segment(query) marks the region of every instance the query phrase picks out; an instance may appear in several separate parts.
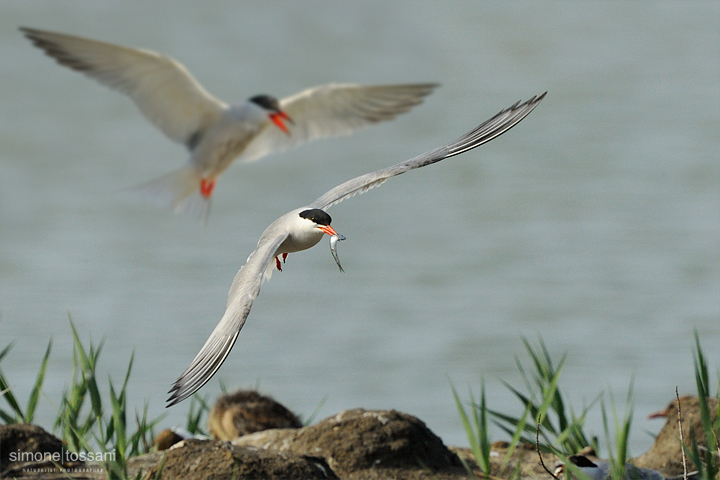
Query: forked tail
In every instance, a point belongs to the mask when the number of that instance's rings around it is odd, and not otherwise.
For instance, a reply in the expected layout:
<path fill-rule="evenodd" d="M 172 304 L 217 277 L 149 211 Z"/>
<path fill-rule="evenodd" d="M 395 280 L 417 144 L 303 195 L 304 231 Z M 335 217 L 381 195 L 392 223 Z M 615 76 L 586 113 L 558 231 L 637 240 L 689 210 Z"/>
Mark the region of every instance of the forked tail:
<path fill-rule="evenodd" d="M 200 223 L 205 224 L 210 210 L 211 203 L 210 198 L 202 195 L 200 190 L 201 180 L 200 174 L 189 165 L 160 178 L 144 183 L 130 189 L 162 208 L 170 209 L 177 213 L 182 213 L 197 219 Z"/>

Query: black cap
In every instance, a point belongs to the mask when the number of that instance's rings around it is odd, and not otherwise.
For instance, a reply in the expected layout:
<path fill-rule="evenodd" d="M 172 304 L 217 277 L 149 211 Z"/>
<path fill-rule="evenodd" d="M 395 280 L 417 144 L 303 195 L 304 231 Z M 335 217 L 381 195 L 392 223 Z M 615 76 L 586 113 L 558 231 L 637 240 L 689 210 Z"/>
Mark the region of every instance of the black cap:
<path fill-rule="evenodd" d="M 326 226 L 330 225 L 332 221 L 330 215 L 324 211 L 319 209 L 309 209 L 301 212 L 299 214 L 300 217 L 310 220 L 319 225 Z"/>

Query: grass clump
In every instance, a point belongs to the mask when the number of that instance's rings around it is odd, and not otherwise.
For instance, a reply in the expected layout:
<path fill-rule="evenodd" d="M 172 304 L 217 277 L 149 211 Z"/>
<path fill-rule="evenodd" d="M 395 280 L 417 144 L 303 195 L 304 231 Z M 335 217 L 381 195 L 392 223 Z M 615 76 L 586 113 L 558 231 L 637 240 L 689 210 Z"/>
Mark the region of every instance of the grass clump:
<path fill-rule="evenodd" d="M 127 397 L 127 387 L 133 363 L 132 355 L 122 384 L 118 388 L 108 375 L 108 388 L 109 404 L 103 402 L 96 375 L 97 363 L 104 342 L 96 346 L 91 341 L 87 350 L 83 345 L 70 318 L 74 343 L 73 350 L 73 369 L 70 387 L 63 395 L 58 408 L 54 429 L 69 451 L 79 454 L 81 458 L 96 459 L 103 465 L 109 480 L 127 478 L 127 458 L 150 451 L 154 426 L 162 419 L 147 420 L 147 403 L 141 414 L 136 412 L 134 416 L 135 427 L 131 434 L 128 424 Z M 0 369 L 0 391 L 5 391 L 2 398 L 11 410 L 0 409 L 0 416 L 5 423 L 32 423 L 42 386 L 51 348 L 50 342 L 44 356 L 26 407 L 22 409 Z M 8 345 L 0 354 L 1 361 L 12 345 Z"/>
<path fill-rule="evenodd" d="M 688 455 L 698 472 L 698 478 L 702 480 L 709 480 L 720 479 L 720 401 L 718 401 L 715 410 L 711 412 L 709 371 L 699 338 L 698 332 L 695 331 L 694 365 L 696 385 L 702 427 L 707 447 L 701 447 L 693 434 L 691 438 L 691 448 Z M 720 374 L 719 372 L 716 398 L 720 399 Z"/>
<path fill-rule="evenodd" d="M 481 388 L 480 405 L 476 404 L 471 390 L 469 391 L 472 416 L 472 421 L 470 420 L 454 387 L 451 385 L 453 396 L 472 451 L 478 466 L 487 477 L 490 473 L 490 446 L 491 442 L 487 422 L 487 413 L 484 382 L 481 379 Z M 466 469 L 470 470 L 466 464 Z"/>
<path fill-rule="evenodd" d="M 625 465 L 629 457 L 628 442 L 632 421 L 633 408 L 632 399 L 632 394 L 633 386 L 631 381 L 625 405 L 625 412 L 622 420 L 619 419 L 616 403 L 612 391 L 610 391 L 611 404 L 614 423 L 615 448 L 613 448 L 611 441 L 612 435 L 609 428 L 605 402 L 601 400 L 601 406 L 603 425 L 608 451 L 608 460 L 610 464 L 610 470 L 611 478 L 617 480 L 621 480 L 625 473 Z"/>
<path fill-rule="evenodd" d="M 577 415 L 565 399 L 558 385 L 560 374 L 566 358 L 566 353 L 562 356 L 559 362 L 555 365 L 542 338 L 538 339 L 538 347 L 534 348 L 526 339 L 521 338 L 532 364 L 532 370 L 527 370 L 516 356 L 515 360 L 524 382 L 525 393 L 504 381 L 505 386 L 520 400 L 525 413 L 520 417 L 511 416 L 495 410 L 489 411 L 497 426 L 513 437 L 520 431 L 520 441 L 524 443 L 535 444 L 538 418 L 540 421 L 539 446 L 542 451 L 558 453 L 569 452 L 575 453 L 587 446 L 597 447 L 597 438 L 587 434 L 584 429 L 586 416 L 591 407 L 602 397 L 601 393 Z"/>
<path fill-rule="evenodd" d="M 27 403 L 27 407 L 23 410 L 13 393 L 0 368 L 0 395 L 10 407 L 10 411 L 0 409 L 0 417 L 6 424 L 17 423 L 25 423 L 29 424 L 33 422 L 40 394 L 52 347 L 52 340 L 50 340 L 47 347 Z M 4 348 L 0 354 L 0 364 L 12 347 L 12 343 Z"/>
<path fill-rule="evenodd" d="M 508 462 L 512 453 L 519 443 L 533 444 L 541 452 L 552 452 L 565 462 L 567 469 L 577 478 L 587 477 L 579 469 L 567 461 L 568 456 L 575 454 L 589 446 L 596 452 L 600 452 L 597 436 L 589 434 L 585 427 L 586 415 L 595 404 L 600 404 L 611 479 L 622 480 L 627 473 L 626 464 L 630 458 L 628 447 L 633 416 L 633 383 L 629 387 L 622 418 L 619 414 L 613 393 L 609 391 L 610 403 L 608 408 L 601 392 L 577 415 L 566 400 L 558 386 L 560 373 L 566 358 L 565 354 L 555 364 L 541 337 L 536 348 L 523 338 L 523 343 L 533 366 L 527 370 L 516 356 L 516 362 L 525 386 L 524 391 L 514 387 L 507 382 L 503 382 L 518 399 L 522 406 L 522 415 L 515 416 L 489 409 L 486 403 L 484 381 L 481 380 L 480 403 L 476 402 L 470 390 L 470 416 L 455 389 L 451 384 L 452 393 L 476 463 L 486 477 L 490 475 L 490 436 L 488 418 L 511 438 L 503 465 Z M 710 400 L 710 383 L 707 362 L 702 350 L 697 332 L 695 331 L 694 368 L 703 434 L 702 442 L 693 437 L 686 453 L 697 469 L 696 479 L 704 480 L 720 480 L 720 400 L 715 405 Z M 720 397 L 720 376 L 716 397 Z M 612 411 L 612 425 L 609 419 L 608 409 Z"/>

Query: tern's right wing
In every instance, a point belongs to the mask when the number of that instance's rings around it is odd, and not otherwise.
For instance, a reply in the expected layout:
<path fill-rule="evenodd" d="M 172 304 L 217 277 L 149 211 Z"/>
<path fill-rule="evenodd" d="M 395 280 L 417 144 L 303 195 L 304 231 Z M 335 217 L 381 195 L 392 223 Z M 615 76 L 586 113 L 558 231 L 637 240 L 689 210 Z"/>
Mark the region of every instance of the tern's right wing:
<path fill-rule="evenodd" d="M 29 28 L 21 27 L 21 31 L 39 48 L 62 65 L 85 74 L 108 87 L 119 91 L 129 96 L 147 119 L 174 141 L 187 144 L 192 138 L 220 116 L 226 105 L 206 91 L 182 64 L 167 56 L 146 49 L 135 49 L 75 36 Z"/>
<path fill-rule="evenodd" d="M 281 100 L 280 107 L 292 120 L 289 135 L 277 128 L 265 128 L 248 146 L 241 158 L 246 161 L 256 160 L 266 155 L 296 146 L 317 139 L 347 135 L 377 123 L 391 120 L 416 106 L 437 87 L 437 83 L 375 85 L 343 84 L 330 84 L 313 87 Z"/>
<path fill-rule="evenodd" d="M 240 269 L 235 278 L 229 292 L 226 310 L 222 318 L 200 351 L 190 365 L 178 378 L 169 392 L 168 407 L 178 403 L 192 395 L 210 380 L 223 363 L 233 346 L 250 312 L 254 299 L 258 296 L 263 279 L 264 271 L 272 260 L 277 249 L 287 237 L 287 234 L 279 234 L 268 238 L 263 235 L 258 246 L 248 258 L 247 263 Z"/>
<path fill-rule="evenodd" d="M 327 192 L 310 205 L 309 208 L 318 208 L 324 210 L 341 201 L 380 185 L 388 179 L 414 169 L 429 165 L 470 150 L 494 139 L 509 130 L 529 114 L 545 96 L 546 92 L 538 97 L 534 97 L 523 103 L 518 102 L 510 107 L 503 110 L 468 133 L 454 141 L 422 154 L 404 162 L 354 178 L 343 183 Z"/>

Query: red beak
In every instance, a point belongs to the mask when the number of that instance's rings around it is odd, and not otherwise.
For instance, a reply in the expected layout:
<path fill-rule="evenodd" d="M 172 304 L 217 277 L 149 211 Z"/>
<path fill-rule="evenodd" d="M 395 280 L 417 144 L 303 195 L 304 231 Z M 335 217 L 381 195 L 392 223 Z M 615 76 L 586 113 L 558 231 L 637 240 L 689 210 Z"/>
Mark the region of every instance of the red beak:
<path fill-rule="evenodd" d="M 652 413 L 648 416 L 648 419 L 665 418 L 668 416 L 667 410 L 663 410 L 665 411 L 660 411 Z"/>
<path fill-rule="evenodd" d="M 269 114 L 269 117 L 274 124 L 288 135 L 291 135 L 287 127 L 282 121 L 285 120 L 292 124 L 294 123 L 290 117 L 284 112 L 280 111 L 281 112 L 277 112 Z"/>
<path fill-rule="evenodd" d="M 337 234 L 333 227 L 329 225 L 325 226 L 320 226 L 318 227 L 322 232 L 331 236 L 336 236 Z"/>

